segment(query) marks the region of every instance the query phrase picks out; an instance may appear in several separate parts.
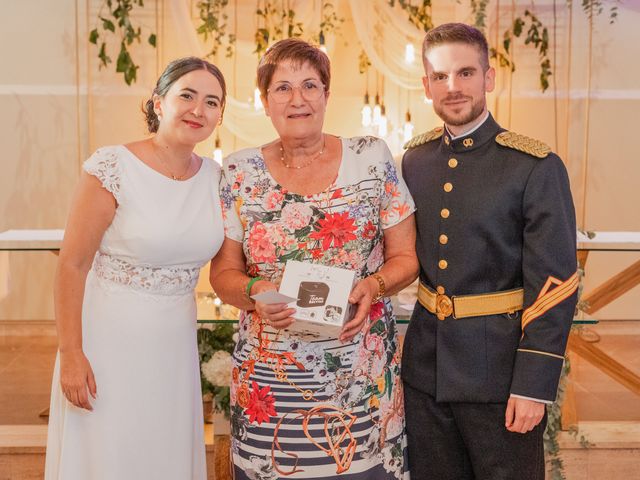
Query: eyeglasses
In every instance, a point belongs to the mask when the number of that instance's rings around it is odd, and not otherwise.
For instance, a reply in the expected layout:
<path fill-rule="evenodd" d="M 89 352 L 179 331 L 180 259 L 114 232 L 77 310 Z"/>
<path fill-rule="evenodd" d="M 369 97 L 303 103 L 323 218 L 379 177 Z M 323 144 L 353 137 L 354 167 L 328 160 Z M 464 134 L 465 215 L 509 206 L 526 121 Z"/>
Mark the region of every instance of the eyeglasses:
<path fill-rule="evenodd" d="M 322 83 L 315 81 L 308 80 L 297 86 L 294 86 L 287 83 L 282 83 L 267 91 L 276 103 L 288 103 L 292 98 L 294 89 L 299 89 L 302 98 L 307 101 L 317 101 L 322 95 L 324 93 L 325 87 Z"/>

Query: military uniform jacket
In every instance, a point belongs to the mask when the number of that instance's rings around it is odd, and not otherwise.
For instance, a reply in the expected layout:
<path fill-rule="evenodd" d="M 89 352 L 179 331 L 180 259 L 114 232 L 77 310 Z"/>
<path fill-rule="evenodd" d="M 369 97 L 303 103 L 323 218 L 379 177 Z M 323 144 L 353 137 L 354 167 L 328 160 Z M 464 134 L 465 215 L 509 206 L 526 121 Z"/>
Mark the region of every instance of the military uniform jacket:
<path fill-rule="evenodd" d="M 524 309 L 519 312 L 457 319 L 451 316 L 441 321 L 417 303 L 405 338 L 402 367 L 403 380 L 413 387 L 432 395 L 439 401 L 458 402 L 505 402 L 511 394 L 547 401 L 555 401 L 568 335 L 576 305 L 577 276 L 575 214 L 566 170 L 561 160 L 543 143 L 503 130 L 490 115 L 482 125 L 467 136 L 453 140 L 444 128 L 436 129 L 411 141 L 402 163 L 403 176 L 416 203 L 417 251 L 421 267 L 420 280 L 433 290 L 442 287 L 448 296 L 489 293 L 524 287 Z"/>

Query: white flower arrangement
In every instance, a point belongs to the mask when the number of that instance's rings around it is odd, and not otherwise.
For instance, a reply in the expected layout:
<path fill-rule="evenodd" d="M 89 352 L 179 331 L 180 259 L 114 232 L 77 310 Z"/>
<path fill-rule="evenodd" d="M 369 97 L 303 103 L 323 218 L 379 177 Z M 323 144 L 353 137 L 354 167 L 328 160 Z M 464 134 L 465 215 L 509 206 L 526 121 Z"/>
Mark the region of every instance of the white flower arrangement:
<path fill-rule="evenodd" d="M 221 387 L 224 386 L 230 386 L 231 382 L 231 372 L 232 368 L 231 363 L 231 356 L 229 352 L 222 350 L 216 350 L 209 360 L 201 365 L 202 373 L 206 379 L 208 381 L 213 385 Z"/>

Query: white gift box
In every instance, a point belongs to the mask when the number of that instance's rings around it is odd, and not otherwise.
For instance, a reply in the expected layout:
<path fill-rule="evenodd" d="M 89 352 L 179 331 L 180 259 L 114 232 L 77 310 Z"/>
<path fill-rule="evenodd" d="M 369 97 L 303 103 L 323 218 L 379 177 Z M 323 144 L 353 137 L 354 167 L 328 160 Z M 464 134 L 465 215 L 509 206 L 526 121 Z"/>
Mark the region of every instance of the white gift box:
<path fill-rule="evenodd" d="M 291 316 L 297 320 L 288 327 L 289 331 L 305 335 L 328 337 L 338 337 L 344 323 L 351 319 L 355 311 L 354 306 L 347 301 L 356 279 L 355 271 L 335 267 L 289 260 L 286 264 L 279 292 L 296 300 L 287 305 L 297 311 Z"/>

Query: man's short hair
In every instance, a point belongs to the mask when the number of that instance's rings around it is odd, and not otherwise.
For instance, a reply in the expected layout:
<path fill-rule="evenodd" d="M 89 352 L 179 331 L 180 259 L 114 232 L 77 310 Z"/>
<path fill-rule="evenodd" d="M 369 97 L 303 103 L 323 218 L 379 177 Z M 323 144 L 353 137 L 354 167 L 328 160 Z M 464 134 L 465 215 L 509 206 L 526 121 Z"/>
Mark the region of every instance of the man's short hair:
<path fill-rule="evenodd" d="M 476 47 L 480 54 L 480 62 L 485 72 L 489 69 L 488 43 L 483 33 L 475 27 L 462 23 L 446 23 L 432 29 L 427 32 L 423 41 L 422 50 L 422 59 L 426 70 L 426 54 L 433 48 L 441 45 L 453 43 L 461 43 L 471 45 Z"/>

